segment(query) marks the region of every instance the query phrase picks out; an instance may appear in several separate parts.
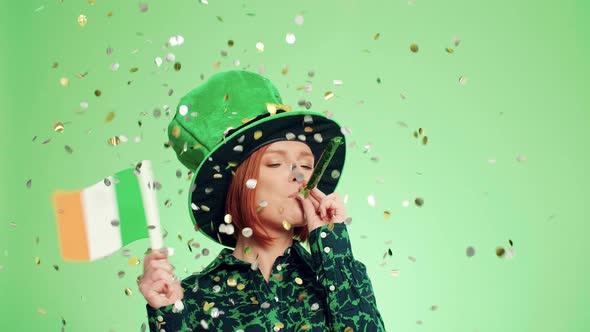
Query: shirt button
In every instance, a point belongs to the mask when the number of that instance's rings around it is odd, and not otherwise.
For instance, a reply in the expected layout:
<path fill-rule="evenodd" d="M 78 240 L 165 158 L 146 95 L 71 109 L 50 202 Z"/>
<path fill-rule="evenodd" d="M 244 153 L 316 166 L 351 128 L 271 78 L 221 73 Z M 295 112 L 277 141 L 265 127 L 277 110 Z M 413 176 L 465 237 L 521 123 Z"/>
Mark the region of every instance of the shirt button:
<path fill-rule="evenodd" d="M 330 247 L 325 247 L 324 250 L 325 253 L 329 253 L 330 251 Z"/>
<path fill-rule="evenodd" d="M 327 234 L 326 233 L 322 231 L 320 234 L 321 238 L 326 238 Z"/>

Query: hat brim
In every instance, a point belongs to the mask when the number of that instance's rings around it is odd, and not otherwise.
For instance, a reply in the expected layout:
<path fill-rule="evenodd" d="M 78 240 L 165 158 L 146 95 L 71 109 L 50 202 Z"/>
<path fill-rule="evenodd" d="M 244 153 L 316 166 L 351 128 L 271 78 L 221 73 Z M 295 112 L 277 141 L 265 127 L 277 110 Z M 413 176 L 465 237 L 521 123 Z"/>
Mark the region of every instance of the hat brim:
<path fill-rule="evenodd" d="M 327 168 L 317 186 L 321 191 L 327 194 L 334 192 L 342 173 L 346 155 L 346 144 L 344 136 L 341 132 L 341 127 L 338 123 L 321 113 L 306 110 L 279 113 L 254 121 L 240 128 L 224 139 L 215 147 L 197 168 L 193 177 L 189 194 L 189 210 L 193 224 L 204 234 L 214 241 L 228 247 L 234 248 L 236 244 L 236 236 L 219 232 L 219 225 L 224 223 L 226 195 L 233 176 L 232 172 L 255 151 L 268 144 L 287 140 L 303 142 L 309 146 L 317 162 L 326 146 L 333 137 L 340 136 L 344 138 L 344 143 L 338 147 Z"/>

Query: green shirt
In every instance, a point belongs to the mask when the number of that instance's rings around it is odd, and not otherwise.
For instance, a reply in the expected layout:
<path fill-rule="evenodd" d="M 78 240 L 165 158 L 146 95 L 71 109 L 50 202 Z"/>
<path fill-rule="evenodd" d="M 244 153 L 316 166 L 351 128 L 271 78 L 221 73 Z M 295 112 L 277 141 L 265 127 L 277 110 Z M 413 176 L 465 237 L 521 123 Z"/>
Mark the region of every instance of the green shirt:
<path fill-rule="evenodd" d="M 311 255 L 296 239 L 274 263 L 268 284 L 259 270 L 253 270 L 250 263 L 237 259 L 229 248 L 224 248 L 213 262 L 201 272 L 182 280 L 184 310 L 178 312 L 170 305 L 155 309 L 146 304 L 150 332 L 200 331 L 204 330 L 229 332 L 306 331 L 385 331 L 381 315 L 378 310 L 371 283 L 364 264 L 354 259 L 346 226 L 343 222 L 315 228 L 309 235 L 308 239 Z"/>

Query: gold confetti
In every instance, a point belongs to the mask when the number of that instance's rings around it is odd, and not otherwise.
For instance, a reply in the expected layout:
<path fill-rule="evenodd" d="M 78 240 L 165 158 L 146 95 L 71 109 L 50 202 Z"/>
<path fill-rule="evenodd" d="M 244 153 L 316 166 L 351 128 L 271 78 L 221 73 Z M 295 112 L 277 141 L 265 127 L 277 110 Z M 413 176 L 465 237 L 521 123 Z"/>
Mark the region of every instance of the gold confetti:
<path fill-rule="evenodd" d="M 297 277 L 295 279 L 295 283 L 299 285 L 302 285 L 303 281 L 301 278 Z"/>
<path fill-rule="evenodd" d="M 281 72 L 283 75 L 287 75 L 289 71 L 288 66 L 286 66 L 282 68 Z"/>
<path fill-rule="evenodd" d="M 107 142 L 109 145 L 116 146 L 120 144 L 120 140 L 119 136 L 115 136 L 108 139 Z"/>
<path fill-rule="evenodd" d="M 410 46 L 410 48 L 411 52 L 416 53 L 418 52 L 419 48 L 417 44 L 416 43 L 412 43 Z"/>
<path fill-rule="evenodd" d="M 419 197 L 415 199 L 415 204 L 420 207 L 424 204 L 424 200 L 421 198 Z"/>
<path fill-rule="evenodd" d="M 332 99 L 334 97 L 334 93 L 330 91 L 326 92 L 324 95 L 324 99 L 327 100 Z"/>
<path fill-rule="evenodd" d="M 41 261 L 42 260 L 38 257 L 35 258 L 35 263 L 36 265 L 40 265 Z"/>
<path fill-rule="evenodd" d="M 88 0 L 88 2 L 90 5 L 94 5 L 95 4 L 95 0 Z"/>
<path fill-rule="evenodd" d="M 98 89 L 94 91 L 95 96 L 100 97 L 102 94 L 101 90 Z"/>
<path fill-rule="evenodd" d="M 140 261 L 137 257 L 133 256 L 131 257 L 130 257 L 128 261 L 128 265 L 132 266 L 137 265 L 141 262 Z"/>
<path fill-rule="evenodd" d="M 263 134 L 263 132 L 259 130 L 255 132 L 254 135 L 254 139 L 257 140 L 261 138 Z"/>
<path fill-rule="evenodd" d="M 231 214 L 226 214 L 224 217 L 224 222 L 227 224 L 231 224 L 232 222 L 232 218 Z"/>
<path fill-rule="evenodd" d="M 112 122 L 115 117 L 115 112 L 110 112 L 106 115 L 105 120 L 106 123 Z"/>
<path fill-rule="evenodd" d="M 425 145 L 427 144 L 428 140 L 427 136 L 424 136 L 422 139 L 422 144 Z"/>
<path fill-rule="evenodd" d="M 85 15 L 81 14 L 77 19 L 78 24 L 82 27 L 84 27 L 87 23 L 87 17 Z"/>
<path fill-rule="evenodd" d="M 132 67 L 131 69 L 130 67 L 130 72 L 133 73 L 137 72 L 139 69 L 138 67 Z"/>
<path fill-rule="evenodd" d="M 373 40 L 378 40 L 380 36 L 380 33 L 376 33 L 373 38 L 375 39 Z"/>
<path fill-rule="evenodd" d="M 354 329 L 351 327 L 349 326 L 345 328 L 344 331 L 345 332 L 354 332 Z"/>
<path fill-rule="evenodd" d="M 179 126 L 174 126 L 171 133 L 173 137 L 178 138 L 180 136 L 181 130 Z"/>
<path fill-rule="evenodd" d="M 287 220 L 283 220 L 282 225 L 284 229 L 288 231 L 290 230 L 292 226 Z"/>
<path fill-rule="evenodd" d="M 53 69 L 58 68 L 59 65 L 58 62 L 54 62 L 52 66 Z"/>
<path fill-rule="evenodd" d="M 180 71 L 181 69 L 181 63 L 179 62 L 177 62 L 174 64 L 174 68 L 176 71 Z"/>
<path fill-rule="evenodd" d="M 131 289 L 127 288 L 125 289 L 125 293 L 127 296 L 131 296 L 132 294 L 132 293 Z"/>
<path fill-rule="evenodd" d="M 60 80 L 60 84 L 64 87 L 70 86 L 69 85 L 69 79 L 65 77 L 62 77 Z"/>
<path fill-rule="evenodd" d="M 505 253 L 505 249 L 502 247 L 497 247 L 496 250 L 496 255 L 499 257 L 503 257 Z"/>
<path fill-rule="evenodd" d="M 234 41 L 232 40 L 228 40 L 227 45 L 228 43 L 228 47 L 233 47 L 234 43 Z"/>
<path fill-rule="evenodd" d="M 41 308 L 38 308 L 37 311 L 42 314 L 47 314 L 47 311 Z"/>
<path fill-rule="evenodd" d="M 243 290 L 245 288 L 245 284 L 238 284 L 237 287 L 238 290 Z"/>
<path fill-rule="evenodd" d="M 203 311 L 207 312 L 210 309 L 216 304 L 213 302 L 204 301 L 203 304 Z"/>
<path fill-rule="evenodd" d="M 58 121 L 59 122 L 55 123 L 54 127 L 54 131 L 59 133 L 63 133 L 64 129 L 64 127 L 63 123 Z"/>
<path fill-rule="evenodd" d="M 227 279 L 227 285 L 230 287 L 236 287 L 237 285 L 237 280 L 235 278 L 231 277 Z"/>
<path fill-rule="evenodd" d="M 445 48 L 446 52 L 450 54 L 453 54 L 454 53 L 454 49 L 452 48 Z"/>
<path fill-rule="evenodd" d="M 389 219 L 391 215 L 391 212 L 387 210 L 385 211 L 384 212 L 384 217 L 385 219 Z"/>

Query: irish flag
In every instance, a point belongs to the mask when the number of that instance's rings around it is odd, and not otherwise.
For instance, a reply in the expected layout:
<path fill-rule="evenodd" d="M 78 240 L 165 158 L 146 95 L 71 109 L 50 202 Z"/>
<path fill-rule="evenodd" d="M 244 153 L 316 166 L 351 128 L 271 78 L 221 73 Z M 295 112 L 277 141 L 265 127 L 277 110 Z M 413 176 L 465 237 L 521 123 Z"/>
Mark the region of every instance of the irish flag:
<path fill-rule="evenodd" d="M 79 262 L 92 261 L 110 255 L 126 245 L 138 239 L 150 237 L 152 249 L 160 249 L 162 245 L 162 238 L 159 220 L 151 161 L 143 161 L 135 168 L 126 169 L 91 186 L 77 191 L 56 191 L 53 195 L 53 200 L 62 258 L 66 261 L 75 261 Z"/>

